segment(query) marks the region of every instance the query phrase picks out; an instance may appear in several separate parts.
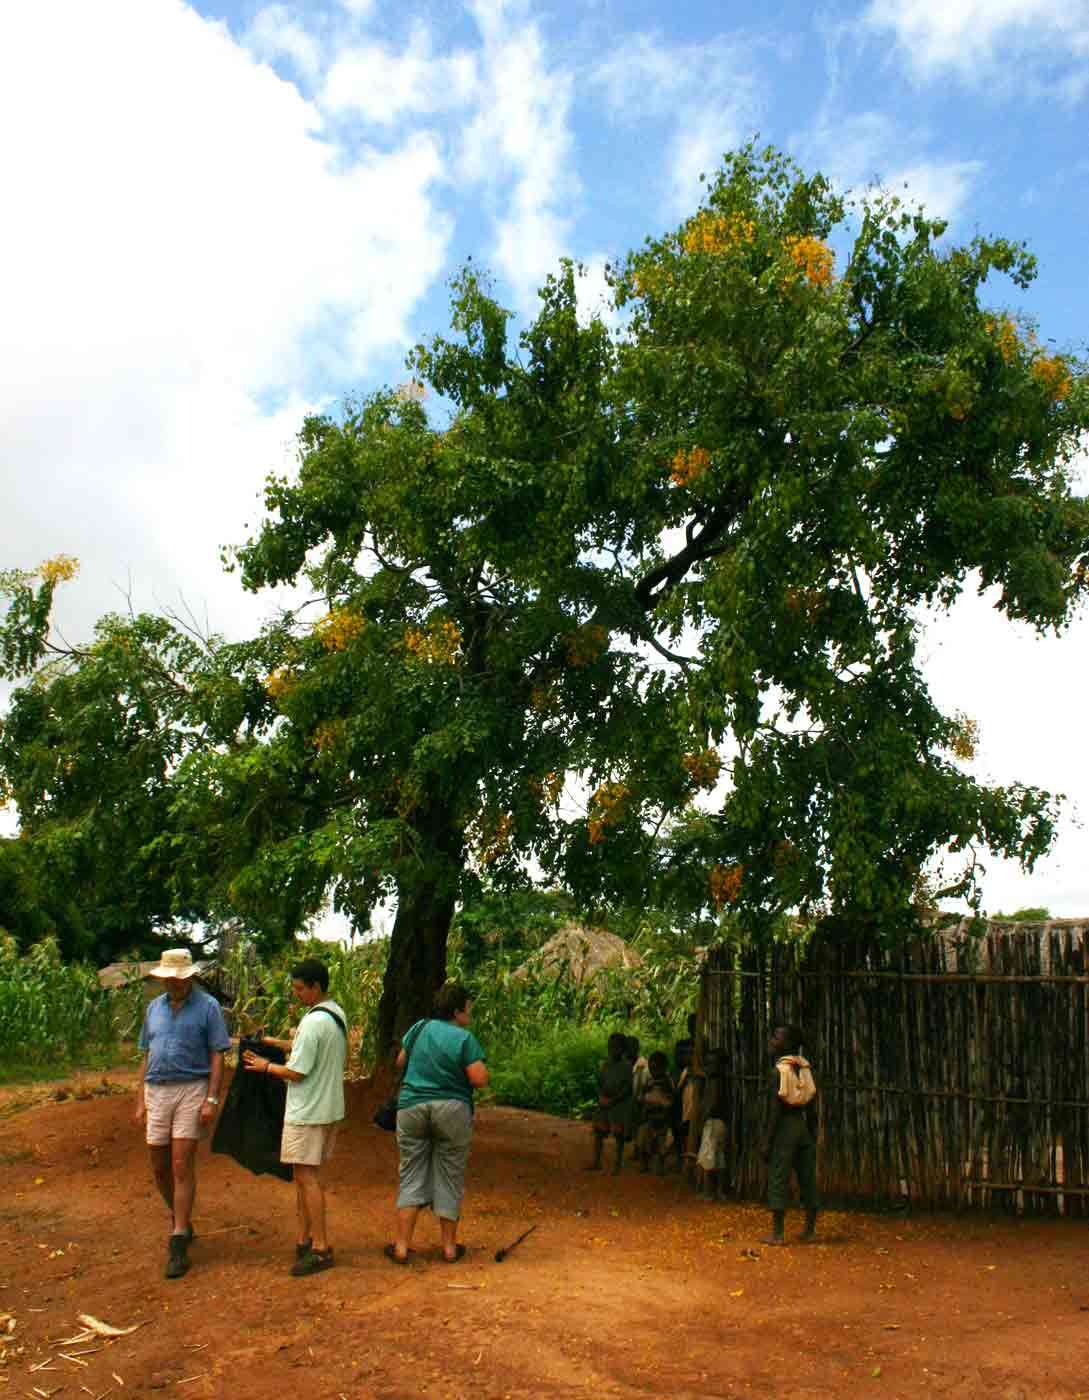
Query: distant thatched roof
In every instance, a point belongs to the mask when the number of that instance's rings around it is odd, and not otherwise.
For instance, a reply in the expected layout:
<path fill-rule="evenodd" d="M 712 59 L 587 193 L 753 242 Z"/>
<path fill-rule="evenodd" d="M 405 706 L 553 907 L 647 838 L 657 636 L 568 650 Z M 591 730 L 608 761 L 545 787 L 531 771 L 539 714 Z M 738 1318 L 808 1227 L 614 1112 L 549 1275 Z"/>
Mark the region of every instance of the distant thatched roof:
<path fill-rule="evenodd" d="M 641 966 L 643 960 L 623 939 L 605 930 L 589 928 L 572 923 L 564 926 L 527 960 L 513 975 L 524 978 L 532 973 L 556 976 L 567 973 L 578 983 L 594 978 L 603 971 L 612 969 L 629 970 Z"/>
<path fill-rule="evenodd" d="M 140 980 L 148 980 L 152 969 L 159 965 L 159 959 L 144 962 L 122 962 L 111 964 L 99 970 L 98 977 L 101 986 L 107 989 L 117 989 Z M 205 977 L 214 964 L 209 961 L 196 961 L 197 977 Z"/>

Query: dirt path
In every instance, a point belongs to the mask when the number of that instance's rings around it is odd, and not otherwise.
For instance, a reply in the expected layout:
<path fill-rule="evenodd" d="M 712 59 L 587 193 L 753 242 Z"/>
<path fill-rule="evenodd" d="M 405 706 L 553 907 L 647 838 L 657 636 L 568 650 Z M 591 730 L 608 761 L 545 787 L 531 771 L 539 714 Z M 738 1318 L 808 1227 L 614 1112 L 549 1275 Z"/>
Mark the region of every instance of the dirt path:
<path fill-rule="evenodd" d="M 0 1121 L 0 1311 L 15 1318 L 0 1357 L 0 1397 L 59 1393 L 60 1400 L 136 1396 L 383 1400 L 665 1396 L 675 1400 L 721 1397 L 933 1396 L 1036 1400 L 1089 1394 L 1089 1231 L 1083 1223 L 920 1217 L 905 1220 L 837 1214 L 822 1217 L 823 1243 L 741 1256 L 765 1228 L 765 1214 L 750 1205 L 704 1206 L 677 1180 L 626 1174 L 618 1181 L 583 1173 L 587 1132 L 579 1125 L 509 1109 L 486 1108 L 478 1116 L 463 1232 L 471 1254 L 453 1269 L 440 1262 L 434 1221 L 422 1220 L 417 1263 L 397 1270 L 380 1253 L 390 1231 L 396 1144 L 373 1127 L 359 1088 L 330 1174 L 330 1213 L 339 1266 L 308 1281 L 289 1278 L 294 1190 L 215 1156 L 202 1160 L 192 1271 L 181 1281 L 162 1279 L 168 1221 L 151 1185 L 142 1143 L 132 1122 L 132 1094 L 48 1104 Z M 75 1333 L 79 1312 L 139 1330 L 97 1350 L 57 1343 Z M 493 1252 L 535 1221 L 539 1229 L 499 1266 Z"/>

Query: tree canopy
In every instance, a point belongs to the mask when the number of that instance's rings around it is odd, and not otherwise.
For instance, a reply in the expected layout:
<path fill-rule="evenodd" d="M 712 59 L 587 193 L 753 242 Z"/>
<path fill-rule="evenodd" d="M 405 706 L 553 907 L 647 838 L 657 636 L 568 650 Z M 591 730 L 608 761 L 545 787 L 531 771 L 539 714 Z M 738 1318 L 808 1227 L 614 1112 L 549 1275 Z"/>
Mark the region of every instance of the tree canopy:
<path fill-rule="evenodd" d="M 1054 799 L 1033 788 L 984 786 L 965 771 L 973 725 L 936 707 L 917 663 L 920 607 L 948 608 L 967 585 L 996 590 L 998 608 L 1041 629 L 1062 627 L 1088 586 L 1089 510 L 1072 491 L 1069 467 L 1089 422 L 1087 379 L 1078 362 L 1042 350 L 1029 324 L 988 303 L 1001 274 L 1023 289 L 1035 275 L 1031 255 L 1001 238 L 947 245 L 943 225 L 879 192 L 850 206 L 819 176 L 808 177 L 774 151 L 731 155 L 693 218 L 611 267 L 615 319 L 580 315 L 577 268 L 565 263 L 542 290 L 539 314 L 517 337 L 484 279 L 468 269 L 454 282 L 452 331 L 413 352 L 410 381 L 303 424 L 297 472 L 268 480 L 261 529 L 229 556 L 246 589 L 304 582 L 318 597 L 217 659 L 213 695 L 236 697 L 229 721 L 163 758 L 171 899 L 242 914 L 270 933 L 291 931 L 328 896 L 360 922 L 383 896 L 398 904 L 381 1023 L 386 1042 L 423 1008 L 445 969 L 445 940 L 456 904 L 488 880 L 517 883 L 530 863 L 582 898 L 601 895 L 730 908 L 757 934 L 788 908 L 892 937 L 912 919 L 920 872 L 935 851 L 966 853 L 950 892 L 972 894 L 979 847 L 1032 863 L 1052 839 Z"/>

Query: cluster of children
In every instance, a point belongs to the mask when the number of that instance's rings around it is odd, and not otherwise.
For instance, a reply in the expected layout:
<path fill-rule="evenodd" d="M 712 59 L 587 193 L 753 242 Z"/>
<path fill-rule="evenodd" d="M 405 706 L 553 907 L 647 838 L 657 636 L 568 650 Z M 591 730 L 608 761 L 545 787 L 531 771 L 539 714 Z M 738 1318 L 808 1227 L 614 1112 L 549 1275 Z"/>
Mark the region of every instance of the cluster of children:
<path fill-rule="evenodd" d="M 594 1156 L 588 1170 L 602 1170 L 605 1141 L 611 1136 L 614 1144 L 613 1175 L 621 1173 L 627 1142 L 634 1142 L 641 1171 L 664 1175 L 671 1147 L 679 1168 L 683 1165 L 692 1124 L 696 1120 L 699 1076 L 693 1064 L 696 1017 L 689 1016 L 689 1038 L 678 1042 L 674 1054 L 676 1080 L 670 1075 L 668 1057 L 661 1050 L 641 1057 L 638 1039 L 614 1032 L 608 1040 L 608 1057 L 599 1074 L 599 1100 L 593 1123 Z M 768 1164 L 768 1202 L 772 1212 L 772 1228 L 764 1243 L 783 1245 L 787 1185 L 792 1172 L 797 1176 L 806 1217 L 802 1241 L 814 1240 L 817 1214 L 816 1162 L 817 1119 L 816 1087 L 809 1062 L 801 1054 L 802 1032 L 793 1025 L 777 1026 L 767 1042 L 773 1064 L 770 1105 L 763 1155 Z M 723 1107 L 717 1099 L 709 1104 L 694 1161 L 705 1200 L 725 1199 L 727 1132 Z"/>
<path fill-rule="evenodd" d="M 670 1074 L 669 1058 L 662 1050 L 642 1057 L 638 1039 L 615 1032 L 608 1040 L 608 1057 L 599 1074 L 599 1100 L 593 1123 L 594 1157 L 587 1170 L 602 1170 L 605 1141 L 610 1137 L 614 1140 L 613 1174 L 621 1173 L 627 1143 L 632 1142 L 642 1171 L 664 1175 L 670 1154 L 675 1154 L 678 1169 L 683 1166 L 696 1106 L 697 1081 L 692 1066 L 696 1017 L 689 1017 L 689 1037 L 677 1043 L 674 1054 L 675 1077 Z M 726 1128 L 721 1106 L 713 1103 L 705 1119 L 696 1163 L 700 1171 L 704 1196 L 708 1199 L 725 1198 Z"/>

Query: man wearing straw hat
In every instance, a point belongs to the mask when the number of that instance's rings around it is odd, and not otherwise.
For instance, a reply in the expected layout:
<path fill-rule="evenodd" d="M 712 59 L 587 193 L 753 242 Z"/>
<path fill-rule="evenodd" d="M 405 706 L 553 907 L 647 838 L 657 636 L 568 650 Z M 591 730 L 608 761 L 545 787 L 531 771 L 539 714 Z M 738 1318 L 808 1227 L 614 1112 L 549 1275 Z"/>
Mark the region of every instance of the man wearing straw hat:
<path fill-rule="evenodd" d="M 224 1053 L 232 1044 L 218 1002 L 193 981 L 198 969 L 188 949 L 166 949 L 150 974 L 164 982 L 165 991 L 148 1004 L 138 1044 L 144 1053 L 137 1093 L 136 1122 L 145 1124 L 155 1183 L 173 1218 L 165 1274 L 168 1279 L 182 1277 L 189 1268 L 188 1248 L 194 1237 L 191 1222 L 196 1186 L 196 1149 L 215 1116 L 223 1073 Z"/>

